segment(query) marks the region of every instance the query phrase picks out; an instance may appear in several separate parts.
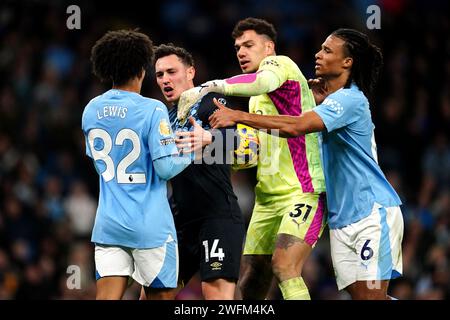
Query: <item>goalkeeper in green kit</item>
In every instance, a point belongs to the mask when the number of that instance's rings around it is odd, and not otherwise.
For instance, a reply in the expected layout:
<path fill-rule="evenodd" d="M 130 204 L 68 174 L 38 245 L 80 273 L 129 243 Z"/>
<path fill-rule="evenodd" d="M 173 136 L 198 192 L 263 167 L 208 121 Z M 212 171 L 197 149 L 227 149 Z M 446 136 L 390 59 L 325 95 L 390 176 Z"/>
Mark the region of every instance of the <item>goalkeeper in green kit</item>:
<path fill-rule="evenodd" d="M 277 280 L 285 300 L 305 300 L 310 299 L 309 291 L 302 277 L 302 267 L 323 231 L 326 221 L 325 186 L 319 151 L 318 133 L 314 133 L 299 137 L 287 139 L 275 137 L 261 131 L 258 133 L 259 149 L 255 206 L 247 232 L 243 255 L 239 286 L 244 299 L 266 299 L 273 274 Z M 308 86 L 307 81 L 296 64 L 287 56 L 277 56 L 275 51 L 276 33 L 273 25 L 262 19 L 248 18 L 238 22 L 232 34 L 239 63 L 244 74 L 223 80 L 210 81 L 202 85 L 200 91 L 197 87 L 182 94 L 180 104 L 187 108 L 195 101 L 209 92 L 214 92 L 237 96 L 250 96 L 249 112 L 266 115 L 298 115 L 315 107 L 314 97 Z"/>

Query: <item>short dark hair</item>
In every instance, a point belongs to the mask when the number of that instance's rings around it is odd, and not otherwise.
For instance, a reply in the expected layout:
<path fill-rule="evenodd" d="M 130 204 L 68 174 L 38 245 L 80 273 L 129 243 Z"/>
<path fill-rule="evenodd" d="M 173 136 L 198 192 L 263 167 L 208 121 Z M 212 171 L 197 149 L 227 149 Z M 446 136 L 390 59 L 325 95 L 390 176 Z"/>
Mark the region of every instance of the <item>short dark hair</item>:
<path fill-rule="evenodd" d="M 257 34 L 264 35 L 271 39 L 275 44 L 277 39 L 277 33 L 273 25 L 267 21 L 263 19 L 249 17 L 239 21 L 235 26 L 233 30 L 232 35 L 233 39 L 240 37 L 245 31 L 250 30 L 254 30 Z"/>
<path fill-rule="evenodd" d="M 90 59 L 93 65 L 93 73 L 102 81 L 111 81 L 113 85 L 122 85 L 134 78 L 141 75 L 143 70 L 148 72 L 153 62 L 154 55 L 153 44 L 150 38 L 137 30 L 125 30 L 109 31 L 98 40 L 96 42 L 91 51 L 91 55 Z"/>
<path fill-rule="evenodd" d="M 344 54 L 353 58 L 353 63 L 350 75 L 345 87 L 349 87 L 353 80 L 356 84 L 367 97 L 370 98 L 373 92 L 381 70 L 383 65 L 383 57 L 380 48 L 371 43 L 367 35 L 354 29 L 345 29 L 341 28 L 333 32 L 332 35 L 344 40 Z"/>
<path fill-rule="evenodd" d="M 155 50 L 155 61 L 163 57 L 171 55 L 176 55 L 183 63 L 184 64 L 189 67 L 194 66 L 194 60 L 191 54 L 185 49 L 184 48 L 175 46 L 172 42 L 167 44 L 162 44 L 156 47 Z"/>

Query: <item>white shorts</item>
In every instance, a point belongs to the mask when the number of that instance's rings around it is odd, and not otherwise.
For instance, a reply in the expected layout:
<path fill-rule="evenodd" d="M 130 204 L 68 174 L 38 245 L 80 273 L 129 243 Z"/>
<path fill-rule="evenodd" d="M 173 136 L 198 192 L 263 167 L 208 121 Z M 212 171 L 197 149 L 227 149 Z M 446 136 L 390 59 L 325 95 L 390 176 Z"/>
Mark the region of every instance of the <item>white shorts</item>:
<path fill-rule="evenodd" d="M 95 251 L 96 280 L 97 279 L 107 276 L 127 276 L 131 277 L 141 285 L 154 288 L 177 288 L 178 268 L 179 261 L 178 254 L 178 247 L 176 242 L 170 235 L 168 241 L 161 247 L 149 249 L 133 249 L 124 247 L 96 244 Z"/>
<path fill-rule="evenodd" d="M 330 237 L 331 255 L 338 288 L 340 291 L 356 281 L 366 281 L 387 280 L 399 277 L 402 273 L 402 253 L 401 246 L 404 226 L 402 214 L 399 207 L 394 207 L 384 208 L 376 203 L 371 213 L 368 217 L 340 229 L 330 229 Z"/>

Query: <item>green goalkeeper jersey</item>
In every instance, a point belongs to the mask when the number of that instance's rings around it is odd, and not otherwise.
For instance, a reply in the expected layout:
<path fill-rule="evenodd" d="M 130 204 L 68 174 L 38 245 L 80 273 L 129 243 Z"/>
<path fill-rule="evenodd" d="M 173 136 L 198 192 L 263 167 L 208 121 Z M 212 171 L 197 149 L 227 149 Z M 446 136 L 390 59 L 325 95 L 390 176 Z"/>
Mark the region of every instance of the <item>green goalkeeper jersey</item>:
<path fill-rule="evenodd" d="M 260 151 L 257 169 L 256 201 L 260 203 L 271 201 L 276 197 L 300 191 L 304 193 L 318 193 L 326 191 L 320 156 L 319 133 L 312 133 L 294 138 L 279 138 L 259 130 Z M 230 95 L 248 96 L 253 95 L 250 99 L 249 106 L 249 113 L 267 115 L 283 115 L 300 116 L 302 112 L 312 110 L 315 106 L 314 97 L 308 86 L 307 81 L 298 67 L 288 56 L 268 56 L 261 62 L 257 73 L 243 75 L 227 79 L 225 87 L 225 94 Z"/>

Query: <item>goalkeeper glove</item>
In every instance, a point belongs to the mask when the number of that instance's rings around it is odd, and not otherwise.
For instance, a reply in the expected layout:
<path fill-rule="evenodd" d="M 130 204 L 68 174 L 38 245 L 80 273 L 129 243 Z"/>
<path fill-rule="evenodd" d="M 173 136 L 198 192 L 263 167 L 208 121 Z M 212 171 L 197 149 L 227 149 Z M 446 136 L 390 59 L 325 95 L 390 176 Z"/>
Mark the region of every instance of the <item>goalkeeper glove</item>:
<path fill-rule="evenodd" d="M 183 92 L 180 96 L 179 102 L 178 103 L 177 118 L 182 121 L 186 120 L 188 114 L 193 105 L 195 105 L 206 93 L 201 92 L 201 87 L 195 87 L 190 89 Z"/>
<path fill-rule="evenodd" d="M 214 92 L 222 94 L 226 93 L 225 92 L 225 80 L 213 80 L 202 84 L 201 86 L 200 84 L 201 90 L 202 92 L 206 92 L 205 94 L 210 92 Z"/>
<path fill-rule="evenodd" d="M 185 121 L 189 112 L 193 105 L 194 105 L 202 98 L 207 94 L 211 92 L 215 92 L 223 94 L 224 93 L 225 81 L 223 80 L 212 80 L 214 81 L 209 81 L 197 87 L 192 88 L 183 92 L 180 97 L 178 104 L 177 118 L 181 121 Z"/>

